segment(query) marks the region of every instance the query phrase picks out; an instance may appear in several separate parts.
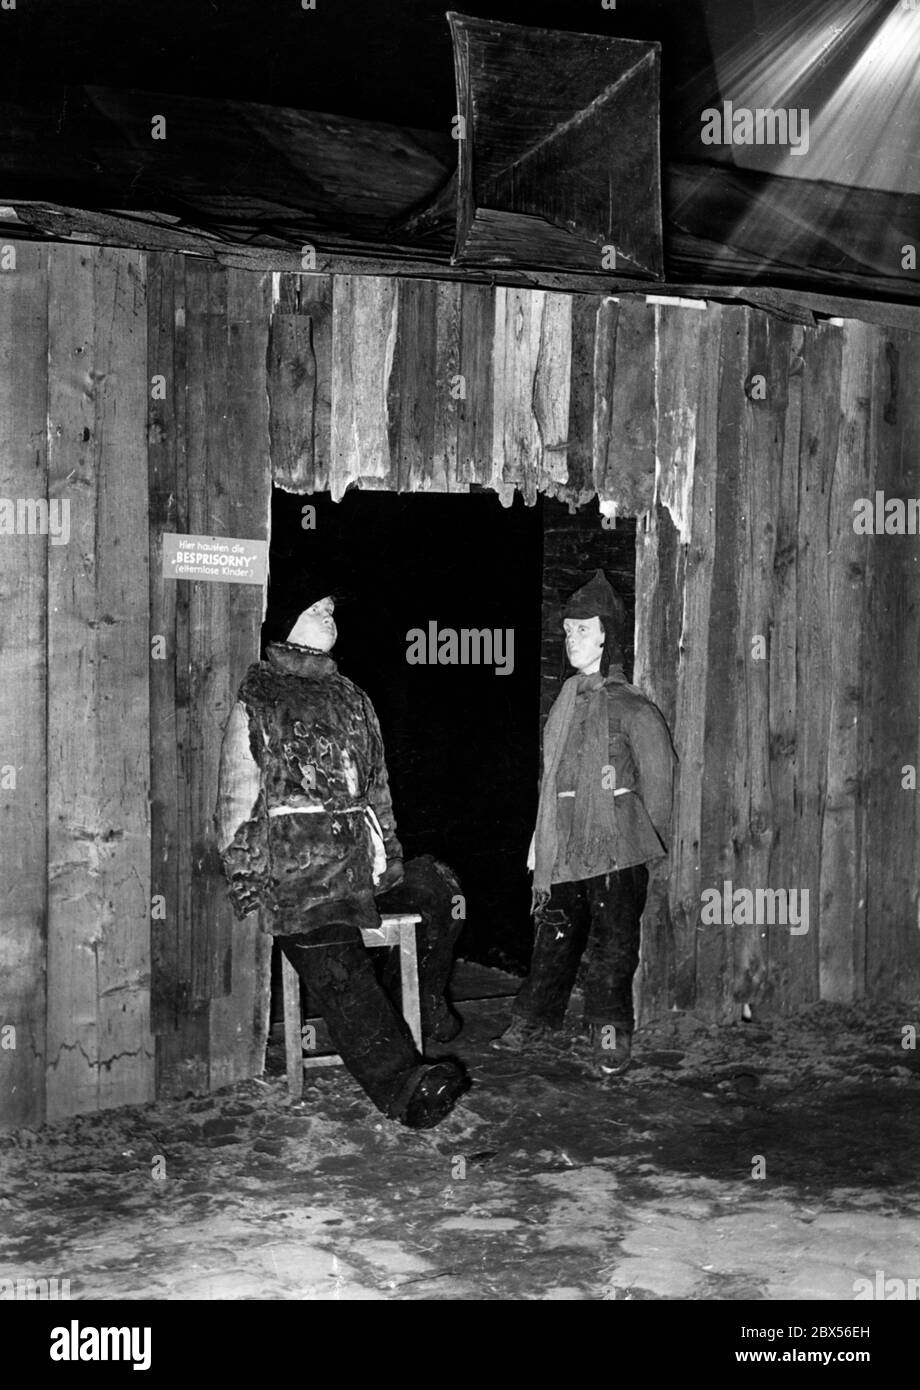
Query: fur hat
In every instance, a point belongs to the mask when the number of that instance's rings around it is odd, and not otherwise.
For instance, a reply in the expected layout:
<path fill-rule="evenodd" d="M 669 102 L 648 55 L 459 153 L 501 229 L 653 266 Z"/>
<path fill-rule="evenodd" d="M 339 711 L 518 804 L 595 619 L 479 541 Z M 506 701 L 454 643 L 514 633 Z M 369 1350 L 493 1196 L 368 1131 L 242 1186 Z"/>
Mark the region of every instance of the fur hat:
<path fill-rule="evenodd" d="M 265 622 L 266 640 L 284 643 L 301 614 L 319 600 L 329 596 L 333 598 L 337 609 L 349 600 L 350 595 L 342 585 L 337 574 L 316 570 L 308 574 L 300 575 L 294 585 L 288 586 L 275 596 L 269 591 L 269 612 Z M 277 596 L 277 607 L 271 600 Z"/>

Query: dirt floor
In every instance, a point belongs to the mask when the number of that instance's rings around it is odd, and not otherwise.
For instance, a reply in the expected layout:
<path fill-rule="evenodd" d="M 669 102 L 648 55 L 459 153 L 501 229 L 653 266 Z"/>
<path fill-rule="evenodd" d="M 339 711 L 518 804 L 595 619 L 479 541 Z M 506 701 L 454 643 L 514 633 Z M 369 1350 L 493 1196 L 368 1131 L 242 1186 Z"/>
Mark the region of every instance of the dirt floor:
<path fill-rule="evenodd" d="M 490 1051 L 486 1043 L 508 1022 L 509 999 L 464 1004 L 465 1031 L 449 1049 L 466 1059 L 476 1085 L 449 1118 L 434 1130 L 415 1134 L 381 1118 L 341 1066 L 308 1073 L 303 1101 L 289 1102 L 284 1076 L 269 1074 L 214 1095 L 89 1116 L 0 1139 L 0 1279 L 68 1278 L 73 1299 L 379 1300 L 854 1299 L 860 1281 L 920 1279 L 920 1052 L 901 1045 L 920 1021 L 920 1008 L 815 1006 L 793 1021 L 712 1028 L 689 1014 L 670 1013 L 637 1034 L 634 1067 L 622 1078 L 593 1082 L 561 1046 L 522 1060 Z"/>

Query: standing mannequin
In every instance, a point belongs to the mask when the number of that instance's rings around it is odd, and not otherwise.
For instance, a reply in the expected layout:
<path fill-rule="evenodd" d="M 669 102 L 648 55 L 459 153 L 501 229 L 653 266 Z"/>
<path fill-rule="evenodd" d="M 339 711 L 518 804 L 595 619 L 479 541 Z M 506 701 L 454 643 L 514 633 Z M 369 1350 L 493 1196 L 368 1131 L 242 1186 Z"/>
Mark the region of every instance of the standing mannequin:
<path fill-rule="evenodd" d="M 656 863 L 656 874 L 664 876 L 675 757 L 668 728 L 656 707 L 635 687 L 626 682 L 622 667 L 624 607 L 599 568 L 594 577 L 571 597 L 563 612 L 567 656 L 576 673 L 566 681 L 550 712 L 544 734 L 544 759 L 537 825 L 531 849 L 535 938 L 530 973 L 515 1001 L 511 1026 L 492 1045 L 508 1051 L 525 1051 L 561 1027 L 582 955 L 588 949 L 584 996 L 589 1071 L 596 1076 L 620 1072 L 628 1067 L 635 1022 L 631 987 L 639 959 L 640 927 L 649 877 L 646 863 Z"/>
<path fill-rule="evenodd" d="M 265 924 L 316 998 L 342 1060 L 381 1112 L 412 1128 L 429 1128 L 445 1117 L 469 1083 L 458 1062 L 424 1063 L 387 988 L 380 984 L 359 931 L 379 925 L 379 911 L 418 911 L 424 920 L 418 930 L 423 1035 L 447 1042 L 461 1026 L 443 998 L 460 923 L 450 913 L 459 885 L 451 870 L 428 855 L 404 864 L 391 802 L 380 727 L 368 696 L 340 674 L 330 653 L 337 635 L 330 585 L 321 581 L 302 593 L 296 612 L 283 625 L 288 640 L 268 644 L 265 660 L 249 668 L 223 737 L 217 817 L 219 849 L 232 903 L 239 918 L 261 907 Z"/>

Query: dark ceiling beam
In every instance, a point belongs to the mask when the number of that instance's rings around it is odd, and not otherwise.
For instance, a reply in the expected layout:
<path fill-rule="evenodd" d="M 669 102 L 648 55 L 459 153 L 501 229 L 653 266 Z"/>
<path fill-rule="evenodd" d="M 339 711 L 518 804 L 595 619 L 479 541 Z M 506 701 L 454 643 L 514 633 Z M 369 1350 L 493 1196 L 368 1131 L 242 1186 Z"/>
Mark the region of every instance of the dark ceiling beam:
<path fill-rule="evenodd" d="M 820 317 L 856 318 L 894 328 L 920 331 L 920 293 L 899 300 L 891 299 L 888 281 L 866 286 L 864 295 L 821 293 L 806 285 L 792 289 L 772 286 L 731 283 L 706 283 L 694 278 L 641 282 L 605 275 L 577 275 L 560 272 L 517 272 L 460 266 L 421 255 L 401 258 L 324 252 L 316 254 L 315 275 L 377 275 L 502 285 L 621 298 L 655 296 L 747 304 L 787 321 L 812 324 Z M 148 221 L 103 212 L 93 213 L 46 204 L 20 204 L 17 208 L 0 207 L 0 238 L 111 245 L 196 255 L 222 265 L 265 272 L 305 274 L 299 252 L 279 248 L 231 245 L 200 233 L 190 232 L 153 213 Z"/>

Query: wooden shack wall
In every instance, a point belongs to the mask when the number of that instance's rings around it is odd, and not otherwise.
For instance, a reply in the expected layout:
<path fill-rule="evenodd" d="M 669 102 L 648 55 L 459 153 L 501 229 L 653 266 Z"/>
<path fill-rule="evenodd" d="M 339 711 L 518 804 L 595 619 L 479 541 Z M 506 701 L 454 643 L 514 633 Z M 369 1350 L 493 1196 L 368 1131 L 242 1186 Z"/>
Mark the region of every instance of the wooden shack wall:
<path fill-rule="evenodd" d="M 670 893 L 649 902 L 641 977 L 643 1016 L 676 1003 L 718 1017 L 735 1016 L 742 1004 L 784 1011 L 808 1000 L 903 996 L 918 988 L 916 793 L 902 788 L 902 767 L 918 764 L 918 569 L 916 537 L 854 535 L 851 502 L 863 494 L 918 495 L 920 335 L 851 321 L 800 328 L 759 311 L 367 277 L 264 276 L 165 254 L 20 244 L 0 277 L 0 478 L 2 497 L 70 500 L 72 537 L 65 546 L 42 534 L 0 536 L 0 620 L 6 664 L 0 699 L 0 859 L 5 919 L 0 941 L 2 1119 L 16 1124 L 219 1085 L 259 1072 L 264 1054 L 269 946 L 253 921 L 233 921 L 219 876 L 211 823 L 221 729 L 241 674 L 257 651 L 263 599 L 260 588 L 165 582 L 159 577 L 163 531 L 268 537 L 271 482 L 300 493 L 361 487 L 464 492 L 476 485 L 581 504 L 599 494 L 605 514 L 638 517 L 636 674 L 670 719 L 681 760 Z M 784 887 L 810 891 L 809 932 L 700 924 L 700 893 L 731 879 L 735 887 Z"/>
<path fill-rule="evenodd" d="M 254 918 L 235 923 L 221 887 L 212 825 L 220 734 L 240 677 L 258 650 L 264 595 L 261 587 L 174 583 L 160 575 L 162 533 L 168 531 L 267 537 L 270 511 L 268 405 L 265 388 L 271 276 L 216 269 L 193 260 L 118 249 L 5 244 L 0 285 L 0 498 L 13 504 L 0 537 L 0 636 L 5 662 L 0 697 L 0 1029 L 0 1123 L 16 1125 L 219 1086 L 262 1070 L 270 944 Z M 9 533 L 17 502 L 67 504 L 70 528 L 54 538 L 37 520 Z"/>
<path fill-rule="evenodd" d="M 541 492 L 577 506 L 599 496 L 598 528 L 622 515 L 637 516 L 636 677 L 666 712 L 680 757 L 669 894 L 656 890 L 646 911 L 640 988 L 643 1017 L 677 1003 L 717 1018 L 791 1009 L 807 1001 L 907 996 L 920 985 L 916 793 L 901 785 L 918 762 L 920 564 L 915 536 L 859 536 L 853 530 L 853 504 L 858 497 L 920 495 L 918 415 L 920 332 L 850 319 L 804 325 L 747 307 L 606 298 L 452 285 L 312 277 L 282 291 L 294 298 L 272 325 L 273 342 L 301 344 L 302 366 L 272 352 L 273 470 L 279 484 L 300 492 L 361 486 L 402 490 L 463 491 L 473 483 L 494 488 L 506 503 L 518 487 L 530 502 Z M 701 921 L 702 893 L 729 883 L 736 889 L 808 893 L 808 924 L 709 925 Z M 553 607 L 554 548 L 544 575 L 544 618 Z M 589 571 L 605 544 L 596 537 L 583 547 Z"/>
<path fill-rule="evenodd" d="M 799 327 L 743 308 L 711 306 L 705 311 L 658 309 L 657 472 L 654 503 L 638 534 L 636 676 L 669 717 L 681 759 L 669 899 L 657 894 L 647 912 L 642 965 L 642 1005 L 646 1018 L 676 1004 L 715 1018 L 740 1017 L 745 1003 L 757 1014 L 783 1013 L 811 1000 L 911 999 L 920 985 L 917 858 L 918 811 L 910 773 L 918 765 L 920 552 L 916 535 L 857 534 L 853 525 L 856 499 L 920 497 L 920 334 L 850 320 Z M 729 882 L 734 889 L 782 889 L 808 893 L 808 930 L 775 924 L 708 924 L 701 919 L 701 893 Z"/>

